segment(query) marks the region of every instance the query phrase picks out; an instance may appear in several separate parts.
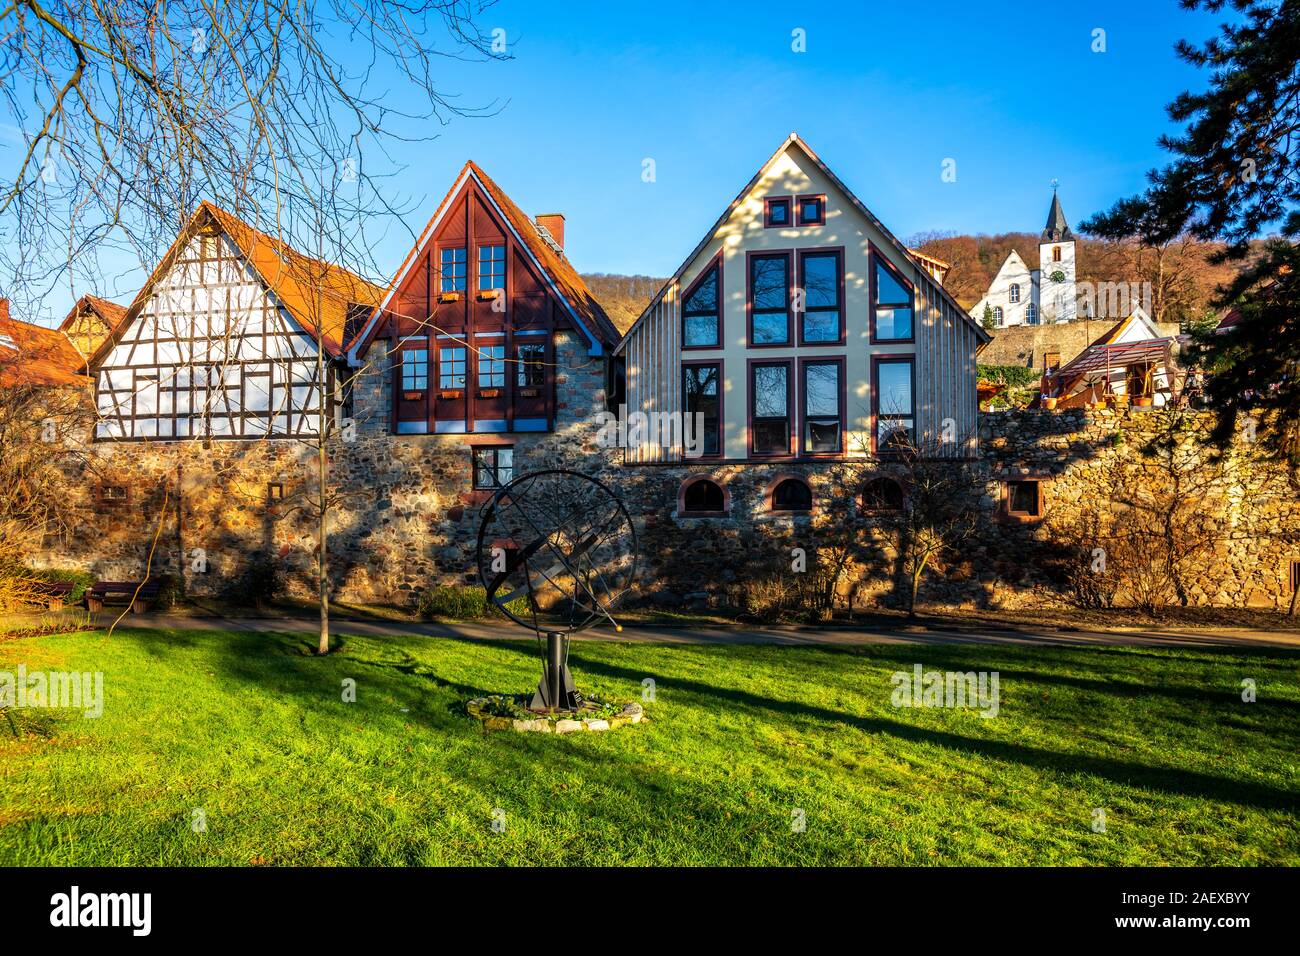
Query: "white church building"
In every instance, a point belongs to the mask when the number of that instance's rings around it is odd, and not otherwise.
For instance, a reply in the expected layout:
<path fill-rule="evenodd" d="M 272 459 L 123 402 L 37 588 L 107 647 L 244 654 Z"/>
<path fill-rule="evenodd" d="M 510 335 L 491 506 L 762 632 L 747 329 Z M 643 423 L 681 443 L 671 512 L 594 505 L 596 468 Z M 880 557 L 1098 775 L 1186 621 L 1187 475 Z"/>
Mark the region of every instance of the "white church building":
<path fill-rule="evenodd" d="M 1077 316 L 1076 282 L 1076 244 L 1054 189 L 1046 226 L 1040 236 L 1039 251 L 1040 268 L 1031 269 L 1015 249 L 1009 253 L 982 299 L 968 313 L 983 324 L 988 310 L 994 327 L 1047 324 L 1072 321 Z"/>

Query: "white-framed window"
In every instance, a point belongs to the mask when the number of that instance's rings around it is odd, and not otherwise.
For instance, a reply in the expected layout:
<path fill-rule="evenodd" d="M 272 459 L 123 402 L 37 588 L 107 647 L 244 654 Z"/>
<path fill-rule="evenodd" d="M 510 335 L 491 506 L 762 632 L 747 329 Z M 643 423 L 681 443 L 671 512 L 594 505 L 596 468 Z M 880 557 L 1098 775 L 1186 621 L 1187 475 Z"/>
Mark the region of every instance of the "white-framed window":
<path fill-rule="evenodd" d="M 993 315 L 995 324 L 999 326 L 1003 325 L 1004 319 L 1004 313 L 1002 307 L 998 306 L 993 308 Z"/>
<path fill-rule="evenodd" d="M 1026 314 L 1026 318 L 1027 324 L 1038 324 L 1038 311 L 1036 305 L 1032 302 L 1027 305 Z"/>
<path fill-rule="evenodd" d="M 1021 294 L 1020 285 L 1017 283 L 1012 283 L 1009 287 L 1008 294 L 1009 302 L 1013 304 L 1019 303 Z"/>

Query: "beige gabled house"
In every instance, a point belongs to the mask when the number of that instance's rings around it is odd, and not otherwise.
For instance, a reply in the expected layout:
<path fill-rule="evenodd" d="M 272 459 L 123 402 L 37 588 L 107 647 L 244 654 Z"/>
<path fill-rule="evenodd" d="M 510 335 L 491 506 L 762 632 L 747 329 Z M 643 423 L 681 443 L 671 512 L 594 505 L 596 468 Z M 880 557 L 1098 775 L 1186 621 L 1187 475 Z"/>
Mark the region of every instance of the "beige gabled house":
<path fill-rule="evenodd" d="M 703 423 L 702 441 L 663 441 L 660 434 L 628 443 L 628 463 L 702 461 L 768 463 L 881 456 L 903 443 L 944 449 L 939 453 L 962 457 L 974 454 L 977 417 L 975 349 L 990 337 L 940 284 L 946 264 L 912 254 L 797 134 L 791 134 L 741 190 L 625 335 L 614 354 L 623 365 L 627 414 L 687 415 Z"/>

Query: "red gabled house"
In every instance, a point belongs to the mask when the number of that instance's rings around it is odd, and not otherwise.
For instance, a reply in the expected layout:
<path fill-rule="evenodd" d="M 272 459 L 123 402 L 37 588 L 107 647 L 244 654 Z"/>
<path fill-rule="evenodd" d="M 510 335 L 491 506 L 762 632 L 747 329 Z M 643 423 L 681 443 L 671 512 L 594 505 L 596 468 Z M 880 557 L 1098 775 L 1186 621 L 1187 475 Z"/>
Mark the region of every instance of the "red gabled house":
<path fill-rule="evenodd" d="M 602 364 L 619 339 L 619 333 L 563 252 L 564 217 L 556 213 L 529 218 L 473 161 L 467 162 L 395 276 L 380 305 L 349 345 L 348 356 L 352 365 L 377 364 L 371 350 L 379 339 L 388 342 L 392 428 L 398 434 L 487 434 L 553 431 L 558 417 L 556 384 L 568 366 L 593 362 Z M 557 333 L 571 333 L 575 356 L 557 357 Z"/>

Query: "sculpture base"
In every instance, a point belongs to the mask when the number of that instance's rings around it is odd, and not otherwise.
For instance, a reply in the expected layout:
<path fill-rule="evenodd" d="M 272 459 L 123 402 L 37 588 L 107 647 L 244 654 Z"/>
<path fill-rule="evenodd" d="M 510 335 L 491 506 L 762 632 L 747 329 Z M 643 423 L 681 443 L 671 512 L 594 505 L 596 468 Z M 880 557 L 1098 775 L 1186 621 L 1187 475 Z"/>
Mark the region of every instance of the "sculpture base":
<path fill-rule="evenodd" d="M 578 711 L 583 699 L 577 692 L 567 662 L 569 638 L 560 632 L 549 632 L 546 637 L 546 661 L 543 676 L 529 704 L 529 709 L 538 712 L 565 711 Z"/>

